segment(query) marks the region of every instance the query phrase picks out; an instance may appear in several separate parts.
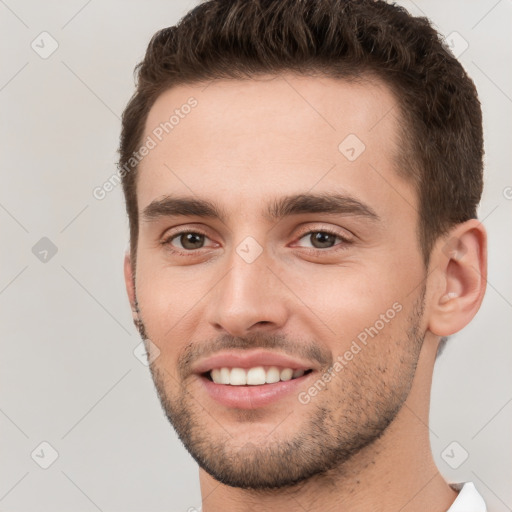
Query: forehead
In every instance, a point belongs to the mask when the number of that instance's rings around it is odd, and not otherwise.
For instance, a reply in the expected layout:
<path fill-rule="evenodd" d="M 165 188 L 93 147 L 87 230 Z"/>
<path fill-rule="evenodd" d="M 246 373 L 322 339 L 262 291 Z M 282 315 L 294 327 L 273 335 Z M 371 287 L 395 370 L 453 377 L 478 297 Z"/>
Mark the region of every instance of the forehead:
<path fill-rule="evenodd" d="M 146 121 L 144 140 L 153 140 L 152 148 L 140 163 L 137 188 L 140 211 L 157 197 L 173 193 L 228 200 L 241 214 L 240 205 L 244 204 L 243 211 L 256 210 L 269 195 L 276 196 L 278 192 L 295 193 L 331 191 L 383 202 L 397 201 L 397 193 L 411 196 L 408 202 L 414 202 L 412 187 L 397 176 L 395 158 L 400 148 L 398 129 L 399 109 L 392 92 L 381 82 L 368 80 L 356 82 L 324 77 L 309 77 L 287 74 L 240 80 L 217 80 L 207 83 L 176 86 L 161 94 L 151 109 Z"/>

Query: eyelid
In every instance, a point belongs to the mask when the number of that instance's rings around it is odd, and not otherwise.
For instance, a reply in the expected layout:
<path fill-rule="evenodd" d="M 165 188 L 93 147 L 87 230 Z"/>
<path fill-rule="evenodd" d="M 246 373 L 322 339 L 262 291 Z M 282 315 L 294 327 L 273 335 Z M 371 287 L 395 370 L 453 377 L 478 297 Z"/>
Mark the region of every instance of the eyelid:
<path fill-rule="evenodd" d="M 349 231 L 345 229 L 341 228 L 337 229 L 332 227 L 326 226 L 317 226 L 311 227 L 311 224 L 301 229 L 298 236 L 298 240 L 308 234 L 320 232 L 324 232 L 340 238 L 342 240 L 346 242 L 350 242 L 354 241 L 354 235 Z"/>
<path fill-rule="evenodd" d="M 166 229 L 161 236 L 161 240 L 167 240 L 181 234 L 188 233 L 195 233 L 203 235 L 208 237 L 207 231 L 205 229 L 194 224 L 188 224 L 184 225 L 181 225 Z"/>

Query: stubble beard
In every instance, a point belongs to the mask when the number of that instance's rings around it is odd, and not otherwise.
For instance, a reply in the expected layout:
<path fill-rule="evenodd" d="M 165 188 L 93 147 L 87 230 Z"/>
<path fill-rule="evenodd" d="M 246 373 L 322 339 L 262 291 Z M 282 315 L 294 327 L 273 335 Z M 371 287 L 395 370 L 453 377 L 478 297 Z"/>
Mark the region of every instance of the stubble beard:
<path fill-rule="evenodd" d="M 289 415 L 298 426 L 290 437 L 279 436 L 279 423 L 286 423 L 284 416 L 277 419 L 275 431 L 266 437 L 242 443 L 214 420 L 197 402 L 184 384 L 168 379 L 166 371 L 153 362 L 150 369 L 163 411 L 187 450 L 203 470 L 220 482 L 233 487 L 258 490 L 270 490 L 291 487 L 315 477 L 320 477 L 333 471 L 343 473 L 345 467 L 352 457 L 381 437 L 401 409 L 410 391 L 425 332 L 420 334 L 420 324 L 423 312 L 425 291 L 424 288 L 410 313 L 402 340 L 395 344 L 402 349 L 398 373 L 377 371 L 369 362 L 376 359 L 369 354 L 371 348 L 367 345 L 316 398 L 307 405 L 299 404 Z M 147 340 L 147 329 L 140 318 L 137 326 L 143 340 Z M 330 393 L 327 401 L 319 399 L 323 393 Z M 382 343 L 383 340 L 376 339 L 369 343 Z"/>

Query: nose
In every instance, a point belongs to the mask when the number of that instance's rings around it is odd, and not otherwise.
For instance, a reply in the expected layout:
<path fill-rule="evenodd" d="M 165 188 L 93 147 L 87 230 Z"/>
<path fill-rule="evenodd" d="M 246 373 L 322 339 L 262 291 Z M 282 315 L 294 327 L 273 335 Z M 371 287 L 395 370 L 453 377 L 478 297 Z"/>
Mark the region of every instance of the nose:
<path fill-rule="evenodd" d="M 259 329 L 274 331 L 283 328 L 288 318 L 288 309 L 289 291 L 278 276 L 278 271 L 271 270 L 271 265 L 267 258 L 265 251 L 253 262 L 247 262 L 234 250 L 229 260 L 227 272 L 223 272 L 224 277 L 215 285 L 210 298 L 208 312 L 210 324 L 219 332 L 228 333 L 233 336 L 241 337 Z"/>

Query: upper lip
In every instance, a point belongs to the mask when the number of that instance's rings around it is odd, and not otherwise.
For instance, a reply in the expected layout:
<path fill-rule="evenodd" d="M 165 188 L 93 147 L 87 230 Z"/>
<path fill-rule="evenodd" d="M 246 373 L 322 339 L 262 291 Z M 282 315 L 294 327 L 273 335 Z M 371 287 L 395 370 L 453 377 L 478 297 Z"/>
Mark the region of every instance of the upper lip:
<path fill-rule="evenodd" d="M 247 369 L 259 366 L 275 366 L 287 368 L 307 370 L 310 369 L 316 369 L 316 365 L 309 361 L 289 356 L 283 353 L 259 350 L 253 350 L 248 349 L 241 351 L 228 351 L 220 352 L 204 359 L 200 360 L 193 368 L 193 372 L 197 374 L 205 373 L 217 368 L 227 367 L 230 368 L 243 368 Z"/>

